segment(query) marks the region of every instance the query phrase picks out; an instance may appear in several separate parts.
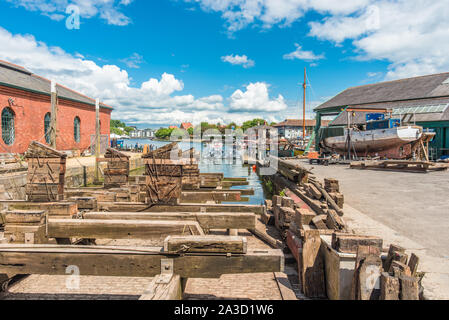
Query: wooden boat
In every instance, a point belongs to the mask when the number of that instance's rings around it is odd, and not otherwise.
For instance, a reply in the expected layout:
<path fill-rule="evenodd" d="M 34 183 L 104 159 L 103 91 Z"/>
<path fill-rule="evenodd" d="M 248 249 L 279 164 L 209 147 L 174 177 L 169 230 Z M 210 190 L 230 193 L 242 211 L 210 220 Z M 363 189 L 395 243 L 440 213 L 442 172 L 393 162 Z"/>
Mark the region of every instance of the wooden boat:
<path fill-rule="evenodd" d="M 418 126 L 400 126 L 400 127 L 361 131 L 353 129 L 346 130 L 343 136 L 328 137 L 323 140 L 323 145 L 328 149 L 334 152 L 344 155 L 348 153 L 348 145 L 351 144 L 351 154 L 355 152 L 358 156 L 387 157 L 385 158 L 403 159 L 411 156 L 411 144 L 421 139 L 423 132 L 423 128 Z M 350 139 L 348 139 L 348 131 L 350 135 Z"/>

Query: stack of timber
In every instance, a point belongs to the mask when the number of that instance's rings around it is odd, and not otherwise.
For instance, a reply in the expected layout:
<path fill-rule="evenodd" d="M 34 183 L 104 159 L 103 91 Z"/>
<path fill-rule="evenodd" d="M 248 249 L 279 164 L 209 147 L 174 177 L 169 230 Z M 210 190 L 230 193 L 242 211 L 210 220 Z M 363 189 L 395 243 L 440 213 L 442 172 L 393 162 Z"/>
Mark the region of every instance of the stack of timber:
<path fill-rule="evenodd" d="M 177 159 L 182 157 L 182 150 L 180 150 L 177 143 L 173 142 L 148 153 L 142 156 L 142 158 L 151 159 Z"/>
<path fill-rule="evenodd" d="M 26 153 L 26 157 L 28 164 L 26 194 L 29 201 L 38 202 L 49 202 L 64 200 L 64 183 L 66 168 L 66 154 L 58 151 L 40 143 L 35 141 L 32 141 Z"/>
<path fill-rule="evenodd" d="M 419 300 L 420 285 L 417 276 L 418 257 L 413 253 L 409 260 L 404 248 L 392 245 L 387 256 L 382 259 L 383 245 L 383 239 L 373 236 L 368 236 L 351 233 L 343 219 L 344 196 L 340 192 L 339 181 L 334 179 L 324 179 L 324 184 L 309 172 L 305 172 L 304 179 L 298 179 L 297 174 L 302 170 L 289 168 L 281 163 L 278 173 L 269 177 L 273 183 L 276 193 L 283 191 L 286 197 L 274 196 L 272 201 L 266 201 L 262 221 L 268 224 L 272 221 L 284 237 L 288 247 L 298 263 L 299 281 L 303 292 L 307 297 L 314 298 L 327 297 L 331 299 L 384 300 Z"/>
<path fill-rule="evenodd" d="M 404 248 L 396 245 L 391 245 L 385 260 L 381 260 L 381 251 L 377 245 L 371 246 L 367 244 L 365 245 L 358 245 L 356 255 L 356 262 L 351 293 L 351 298 L 355 300 L 420 300 L 420 290 L 419 279 L 417 276 L 417 269 L 419 261 L 418 257 L 412 254 L 409 260 Z"/>
<path fill-rule="evenodd" d="M 200 176 L 200 187 L 203 188 L 215 188 L 220 187 L 222 186 L 222 182 L 224 178 L 224 174 L 222 173 L 201 173 Z"/>
<path fill-rule="evenodd" d="M 193 163 L 193 158 L 190 164 L 186 164 L 182 165 L 182 190 L 196 190 L 200 189 L 200 171 L 197 163 Z"/>
<path fill-rule="evenodd" d="M 445 171 L 449 169 L 449 164 L 441 163 L 435 163 L 427 161 L 419 161 L 397 160 L 387 160 L 383 161 L 375 160 L 371 160 L 369 161 L 357 161 L 350 164 L 350 169 L 358 169 L 390 171 L 408 172 L 421 173 L 426 173 L 434 171 Z"/>
<path fill-rule="evenodd" d="M 294 164 L 286 160 L 285 160 L 271 156 L 271 161 L 277 161 L 278 167 L 278 172 L 291 181 L 297 183 L 305 183 L 309 180 L 308 179 L 310 173 L 311 172 L 306 169 L 300 166 L 301 165 Z"/>
<path fill-rule="evenodd" d="M 104 187 L 107 189 L 113 188 L 117 188 L 123 185 L 128 185 L 129 172 L 130 168 L 129 161 L 129 156 L 115 149 L 108 148 L 106 153 L 104 157 L 107 163 L 107 167 L 104 171 Z"/>
<path fill-rule="evenodd" d="M 190 159 L 184 160 L 181 158 L 182 152 L 177 143 L 172 143 L 143 156 L 145 165 L 146 187 L 147 196 L 146 201 L 149 204 L 177 204 L 181 196 L 183 171 L 183 165 L 191 165 Z M 195 176 L 195 168 L 189 167 L 191 173 Z"/>

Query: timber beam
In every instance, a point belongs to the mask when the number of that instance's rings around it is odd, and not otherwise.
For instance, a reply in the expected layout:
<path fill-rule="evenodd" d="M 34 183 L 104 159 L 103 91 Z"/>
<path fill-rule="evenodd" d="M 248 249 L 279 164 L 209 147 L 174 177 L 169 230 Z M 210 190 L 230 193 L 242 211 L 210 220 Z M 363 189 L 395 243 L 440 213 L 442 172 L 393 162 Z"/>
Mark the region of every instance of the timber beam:
<path fill-rule="evenodd" d="M 213 201 L 216 202 L 246 202 L 250 199 L 246 197 L 241 197 L 241 192 L 239 191 L 227 190 L 229 191 L 217 190 L 215 191 L 202 192 L 192 191 L 182 191 L 180 201 L 183 203 L 193 203 Z"/>
<path fill-rule="evenodd" d="M 98 208 L 100 211 L 117 212 L 210 212 L 208 213 L 217 212 L 252 212 L 256 214 L 262 214 L 264 210 L 264 206 L 258 205 L 227 204 L 205 204 L 197 203 L 173 205 L 158 205 L 150 206 L 146 204 L 125 202 L 98 202 Z"/>
<path fill-rule="evenodd" d="M 67 266 L 78 266 L 81 275 L 102 276 L 150 277 L 161 275 L 161 259 L 173 259 L 173 273 L 183 278 L 218 278 L 224 274 L 283 272 L 284 268 L 284 257 L 281 250 L 261 250 L 249 251 L 245 254 L 208 254 L 192 253 L 176 254 L 164 252 L 162 247 L 151 248 L 147 247 L 139 248 L 88 246 L 29 245 L 0 245 L 0 274 L 33 274 L 66 275 Z"/>
<path fill-rule="evenodd" d="M 210 230 L 219 229 L 254 229 L 256 224 L 256 215 L 250 212 L 246 213 L 242 213 L 238 212 L 234 213 L 230 212 L 204 213 L 196 212 L 185 213 L 179 212 L 165 212 L 161 213 L 155 212 L 86 212 L 83 216 L 84 219 L 105 220 L 139 220 L 152 221 L 156 220 L 163 221 L 197 221 L 201 228 Z"/>
<path fill-rule="evenodd" d="M 16 210 L 43 210 L 47 212 L 50 217 L 55 216 L 53 217 L 70 218 L 78 213 L 78 205 L 74 202 L 52 202 L 38 203 L 30 202 L 19 200 L 9 200 L 7 201 L 0 201 L 0 211 L 2 208 L 2 206 L 11 211 Z"/>
<path fill-rule="evenodd" d="M 55 219 L 49 219 L 47 229 L 48 238 L 74 238 L 97 239 L 149 239 L 158 238 L 169 235 L 205 235 L 197 221 L 153 221 L 131 220 L 105 220 Z"/>

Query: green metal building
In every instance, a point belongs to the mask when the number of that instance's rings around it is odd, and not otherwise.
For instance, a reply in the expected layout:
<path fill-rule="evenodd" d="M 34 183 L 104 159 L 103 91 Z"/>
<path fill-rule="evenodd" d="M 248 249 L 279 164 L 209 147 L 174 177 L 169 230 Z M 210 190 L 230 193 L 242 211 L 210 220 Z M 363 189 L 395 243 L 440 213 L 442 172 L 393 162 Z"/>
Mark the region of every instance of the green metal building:
<path fill-rule="evenodd" d="M 444 73 L 367 85 L 349 88 L 315 109 L 318 125 L 315 129 L 317 139 L 320 139 L 318 134 L 320 127 L 321 119 L 326 116 L 336 116 L 329 126 L 347 126 L 349 120 L 352 125 L 356 124 L 361 125 L 366 124 L 366 112 L 353 112 L 347 113 L 345 109 L 391 109 L 393 118 L 400 118 L 403 125 L 414 124 L 421 126 L 426 129 L 436 132 L 436 137 L 431 143 L 430 155 L 434 160 L 444 156 L 449 156 L 449 73 Z M 320 145 L 316 140 L 316 146 Z"/>

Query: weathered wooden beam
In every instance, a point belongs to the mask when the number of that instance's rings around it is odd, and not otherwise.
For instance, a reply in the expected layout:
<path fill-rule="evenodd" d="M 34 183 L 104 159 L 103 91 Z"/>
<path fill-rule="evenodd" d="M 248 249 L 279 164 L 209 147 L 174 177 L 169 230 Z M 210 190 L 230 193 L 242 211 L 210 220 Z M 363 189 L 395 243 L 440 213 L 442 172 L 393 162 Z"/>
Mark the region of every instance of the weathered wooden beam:
<path fill-rule="evenodd" d="M 10 210 L 43 210 L 47 212 L 49 216 L 65 217 L 69 218 L 74 215 L 78 212 L 77 204 L 73 202 L 56 202 L 36 203 L 24 201 L 17 200 L 13 200 L 9 201 L 0 201 L 0 209 L 2 205 L 6 207 Z"/>
<path fill-rule="evenodd" d="M 238 212 L 234 213 L 230 212 L 219 213 L 199 213 L 163 212 L 164 213 L 153 212 L 89 212 L 84 214 L 84 219 L 109 220 L 143 220 L 150 221 L 154 220 L 167 221 L 179 220 L 177 221 L 198 221 L 199 225 L 204 229 L 231 229 L 235 228 L 244 229 L 251 229 L 255 228 L 256 221 L 256 217 L 254 213 L 242 213 Z"/>
<path fill-rule="evenodd" d="M 246 202 L 250 199 L 246 197 L 241 197 L 241 192 L 239 191 L 228 190 L 226 191 L 217 190 L 217 191 L 206 192 L 186 191 L 182 191 L 180 201 L 183 203 L 193 203 L 213 201 L 218 202 Z"/>
<path fill-rule="evenodd" d="M 181 235 L 185 234 L 194 235 L 205 235 L 198 223 L 194 221 L 153 221 L 131 220 L 87 220 L 73 219 L 69 220 L 65 219 L 50 219 L 48 222 L 48 237 L 53 238 L 76 238 L 99 239 L 149 239 L 166 235 Z"/>
<path fill-rule="evenodd" d="M 100 211 L 118 212 L 199 212 L 203 211 L 208 212 L 252 212 L 258 214 L 262 214 L 265 207 L 258 205 L 227 204 L 202 204 L 198 203 L 174 205 L 157 205 L 151 206 L 139 203 L 117 202 L 99 202 L 98 205 Z"/>
<path fill-rule="evenodd" d="M 171 279 L 167 282 L 163 281 L 164 279 L 164 275 L 159 275 L 154 278 L 142 296 L 138 299 L 141 300 L 177 300 L 182 300 L 182 294 L 181 277 L 178 275 L 172 275 Z"/>
<path fill-rule="evenodd" d="M 188 254 L 178 255 L 165 253 L 161 247 L 153 248 L 139 248 L 88 246 L 28 245 L 0 245 L 0 274 L 35 274 L 66 275 L 67 266 L 78 266 L 81 275 L 104 276 L 151 277 L 161 274 L 161 259 L 174 259 L 173 273 L 183 278 L 218 278 L 224 274 L 283 272 L 284 266 L 284 257 L 281 250 L 261 250 L 249 251 L 245 254 Z"/>
<path fill-rule="evenodd" d="M 245 237 L 231 236 L 168 236 L 164 241 L 164 252 L 175 253 L 226 253 L 243 254 L 247 252 L 247 240 Z"/>
<path fill-rule="evenodd" d="M 247 195 L 246 196 L 255 194 L 255 190 L 251 188 L 252 189 L 236 189 L 228 190 L 224 189 L 208 188 L 202 188 L 197 190 L 196 190 L 193 192 L 199 193 L 218 192 L 216 191 L 223 192 L 230 192 L 228 191 L 236 192 L 240 192 L 242 196 L 243 195 Z"/>

